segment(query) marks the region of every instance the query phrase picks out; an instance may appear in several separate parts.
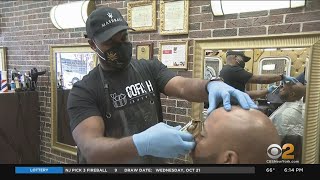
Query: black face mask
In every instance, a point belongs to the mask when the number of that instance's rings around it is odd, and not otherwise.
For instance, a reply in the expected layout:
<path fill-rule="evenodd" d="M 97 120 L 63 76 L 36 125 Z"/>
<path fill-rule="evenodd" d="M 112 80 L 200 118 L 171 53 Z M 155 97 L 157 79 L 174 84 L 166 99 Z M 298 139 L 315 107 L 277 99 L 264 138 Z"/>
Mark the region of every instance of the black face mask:
<path fill-rule="evenodd" d="M 239 66 L 243 68 L 245 67 L 245 62 L 242 60 L 236 60 Z"/>
<path fill-rule="evenodd" d="M 96 46 L 98 50 L 97 53 L 100 58 L 104 60 L 108 65 L 109 66 L 116 70 L 121 70 L 128 66 L 129 62 L 130 63 L 132 56 L 132 44 L 129 42 L 125 42 L 109 49 L 105 52 L 103 52 L 99 49 L 97 45 Z"/>

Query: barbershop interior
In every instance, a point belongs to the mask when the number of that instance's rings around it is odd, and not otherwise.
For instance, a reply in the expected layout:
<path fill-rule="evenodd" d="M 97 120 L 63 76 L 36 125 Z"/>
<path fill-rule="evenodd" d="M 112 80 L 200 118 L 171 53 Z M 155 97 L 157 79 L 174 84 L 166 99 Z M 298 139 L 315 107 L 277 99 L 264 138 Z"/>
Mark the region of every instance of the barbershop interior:
<path fill-rule="evenodd" d="M 238 157 L 248 157 L 240 150 L 244 145 L 248 154 L 258 154 L 269 159 L 266 163 L 290 161 L 291 163 L 308 164 L 319 164 L 320 154 L 320 0 L 251 1 L 237 0 L 110 0 L 49 0 L 45 1 L 33 0 L 0 1 L 0 73 L 1 86 L 0 99 L 0 164 L 79 164 L 79 147 L 81 143 L 77 144 L 76 132 L 71 130 L 68 98 L 74 87 L 87 77 L 90 72 L 98 69 L 103 53 L 94 42 L 89 40 L 90 34 L 87 27 L 92 12 L 104 7 L 116 9 L 121 13 L 122 18 L 116 18 L 116 12 L 101 15 L 106 21 L 97 28 L 104 28 L 123 20 L 128 23 L 127 38 L 132 44 L 132 59 L 147 61 L 159 61 L 177 76 L 211 81 L 215 79 L 237 89 L 230 81 L 236 81 L 244 87 L 241 91 L 248 96 L 257 107 L 251 115 L 250 119 L 266 118 L 276 131 L 265 128 L 265 139 L 269 138 L 269 132 L 276 132 L 280 141 L 264 148 L 262 153 L 255 152 L 255 147 L 263 143 L 257 138 L 259 132 L 249 129 L 240 137 L 232 138 L 237 131 L 237 126 L 246 128 L 243 124 L 235 122 L 229 126 L 235 129 L 228 129 L 228 125 L 215 126 L 214 122 L 206 123 L 210 118 L 208 110 L 212 104 L 208 102 L 194 102 L 160 93 L 160 101 L 161 121 L 170 126 L 181 126 L 181 131 L 187 131 L 195 137 L 202 136 L 205 128 L 206 140 L 196 140 L 196 155 L 203 156 L 201 163 L 219 163 L 219 161 L 204 160 L 205 154 L 211 151 L 209 147 L 201 149 L 210 138 L 219 139 L 216 145 L 229 142 L 222 134 L 231 137 L 230 143 L 240 142 L 235 149 L 239 151 Z M 150 88 L 147 82 L 139 86 L 128 86 L 127 94 L 110 94 L 114 108 L 119 108 L 131 102 L 130 97 L 139 94 L 139 88 Z M 218 105 L 209 113 L 226 121 L 234 117 L 226 113 L 239 113 L 237 118 L 245 117 L 235 106 L 240 106 L 231 96 L 232 111 L 219 115 Z M 191 164 L 196 162 L 188 152 L 187 154 L 165 159 L 166 164 Z M 243 75 L 232 73 L 226 67 L 236 67 Z M 211 127 L 222 133 L 215 138 L 213 132 L 209 132 Z M 92 90 L 98 87 L 85 87 Z M 223 104 L 221 99 L 219 103 L 222 109 Z"/>

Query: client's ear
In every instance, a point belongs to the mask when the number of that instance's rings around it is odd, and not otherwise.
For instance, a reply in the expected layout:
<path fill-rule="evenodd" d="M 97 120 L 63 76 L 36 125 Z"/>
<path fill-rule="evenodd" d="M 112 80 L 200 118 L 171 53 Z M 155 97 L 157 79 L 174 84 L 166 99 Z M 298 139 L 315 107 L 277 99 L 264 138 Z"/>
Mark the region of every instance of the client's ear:
<path fill-rule="evenodd" d="M 289 98 L 295 97 L 295 92 L 291 91 L 289 94 Z"/>
<path fill-rule="evenodd" d="M 225 152 L 224 151 L 223 158 L 223 163 L 226 164 L 239 164 L 239 158 L 238 154 L 234 151 L 229 150 Z"/>

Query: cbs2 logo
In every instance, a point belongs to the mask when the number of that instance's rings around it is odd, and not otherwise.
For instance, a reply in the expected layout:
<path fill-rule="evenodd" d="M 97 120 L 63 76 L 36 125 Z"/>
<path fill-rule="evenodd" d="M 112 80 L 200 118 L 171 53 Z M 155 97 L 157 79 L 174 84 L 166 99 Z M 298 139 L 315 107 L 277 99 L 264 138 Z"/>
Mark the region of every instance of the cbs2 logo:
<path fill-rule="evenodd" d="M 267 155 L 272 159 L 278 159 L 281 155 L 282 159 L 294 159 L 294 155 L 292 154 L 290 154 L 294 152 L 294 145 L 289 143 L 282 145 L 282 149 L 278 144 L 271 144 L 267 149 Z M 290 149 L 287 149 L 288 148 Z"/>

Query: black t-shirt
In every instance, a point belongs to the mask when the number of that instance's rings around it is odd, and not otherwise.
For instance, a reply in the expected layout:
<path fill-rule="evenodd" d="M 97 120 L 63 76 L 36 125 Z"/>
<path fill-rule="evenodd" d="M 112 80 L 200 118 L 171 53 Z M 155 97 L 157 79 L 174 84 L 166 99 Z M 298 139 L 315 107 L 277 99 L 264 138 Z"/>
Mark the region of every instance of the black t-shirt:
<path fill-rule="evenodd" d="M 160 94 L 164 92 L 164 88 L 168 81 L 174 77 L 175 73 L 170 70 L 158 60 L 132 60 L 130 65 L 125 69 L 119 72 L 104 72 L 104 77 L 107 81 L 109 85 L 109 90 L 110 104 L 107 105 L 107 101 L 101 78 L 99 72 L 99 66 L 90 71 L 88 75 L 84 76 L 82 80 L 75 83 L 68 97 L 68 112 L 70 119 L 70 126 L 72 131 L 80 123 L 84 120 L 92 116 L 99 116 L 103 117 L 105 125 L 105 136 L 110 137 L 119 138 L 132 135 L 140 132 L 148 128 L 156 123 L 155 121 L 145 122 L 155 118 L 149 118 L 152 117 L 157 117 L 157 121 L 163 121 Z M 151 99 L 154 99 L 155 111 L 151 112 L 143 112 L 149 109 L 146 105 Z M 108 106 L 112 113 L 121 115 L 112 116 L 111 119 L 106 118 L 106 113 L 107 107 Z M 123 129 L 123 116 L 124 116 L 126 127 Z"/>
<path fill-rule="evenodd" d="M 105 96 L 100 77 L 99 73 L 98 66 L 91 71 L 90 71 L 88 75 L 84 76 L 82 80 L 75 83 L 69 95 L 68 100 L 68 111 L 70 118 L 70 126 L 72 131 L 81 121 L 92 116 L 104 116 L 105 110 L 103 107 L 105 106 Z M 164 88 L 168 81 L 176 75 L 158 60 L 132 60 L 131 63 L 139 70 L 147 76 L 152 84 L 153 88 L 156 88 L 155 93 L 160 103 L 160 92 L 163 93 L 164 92 Z M 109 76 L 108 80 L 111 81 L 110 84 L 111 89 L 110 94 L 116 91 L 123 93 L 126 92 L 126 88 L 137 83 L 137 74 L 130 65 L 128 68 L 122 72 L 106 73 L 104 74 L 106 79 Z M 160 104 L 158 104 L 160 110 L 162 109 Z M 117 90 L 118 87 L 121 90 Z M 162 115 L 162 111 L 158 111 L 161 112 Z"/>
<path fill-rule="evenodd" d="M 223 78 L 224 82 L 229 85 L 243 92 L 245 92 L 245 86 L 248 81 L 253 75 L 252 73 L 246 71 L 245 69 L 238 66 L 225 65 L 221 70 L 220 73 L 220 77 Z"/>

